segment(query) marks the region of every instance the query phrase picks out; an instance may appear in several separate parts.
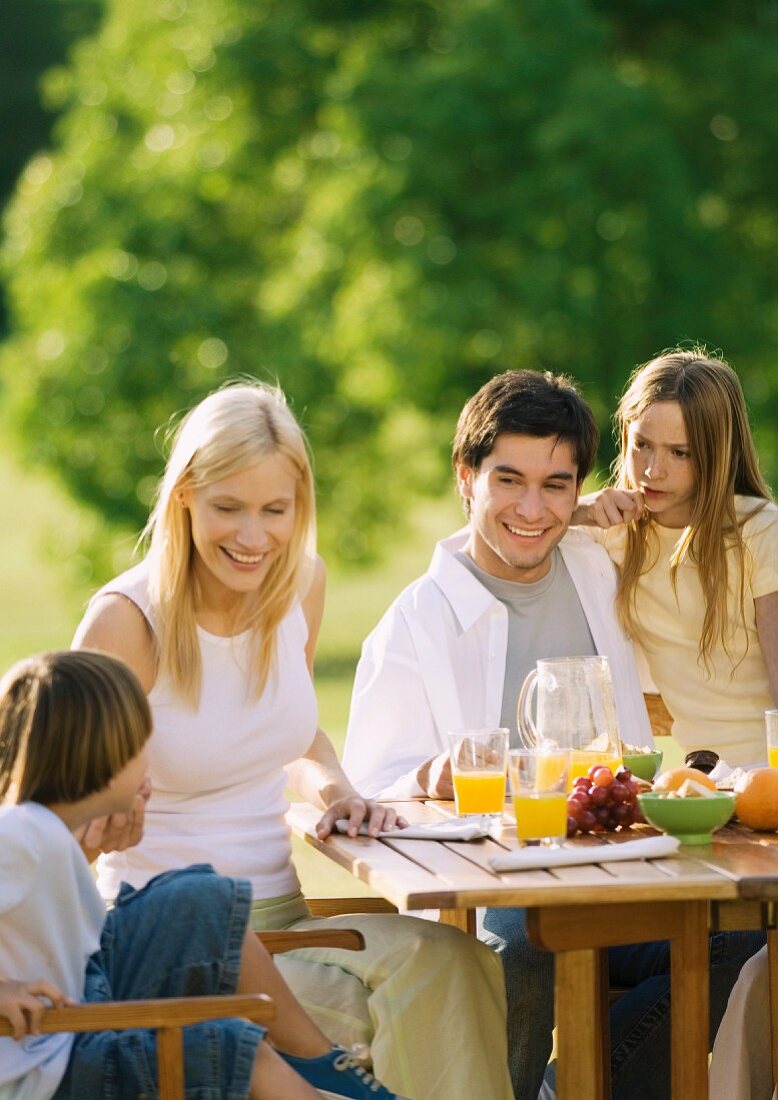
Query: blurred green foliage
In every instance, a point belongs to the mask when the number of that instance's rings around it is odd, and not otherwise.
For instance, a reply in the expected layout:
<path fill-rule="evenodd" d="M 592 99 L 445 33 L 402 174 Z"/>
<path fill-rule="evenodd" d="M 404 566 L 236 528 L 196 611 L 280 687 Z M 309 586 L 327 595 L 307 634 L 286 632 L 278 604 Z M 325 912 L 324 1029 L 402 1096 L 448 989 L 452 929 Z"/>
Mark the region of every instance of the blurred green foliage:
<path fill-rule="evenodd" d="M 2 34 L 0 38 L 0 179 L 0 205 L 6 201 L 26 160 L 37 150 L 48 143 L 52 118 L 40 101 L 38 81 L 42 71 L 65 58 L 70 45 L 79 38 L 94 31 L 102 11 L 102 0 L 4 0 L 2 7 Z M 0 292 L 0 334 L 5 330 L 5 309 Z"/>
<path fill-rule="evenodd" d="M 242 372 L 280 380 L 310 435 L 316 456 L 324 547 L 349 561 L 368 557 L 398 537 L 412 497 L 445 483 L 447 446 L 461 402 L 494 372 L 516 365 L 568 371 L 581 381 L 604 426 L 631 367 L 666 345 L 696 339 L 725 350 L 743 378 L 768 476 L 778 475 L 778 373 L 772 361 L 778 326 L 778 189 L 774 169 L 778 147 L 778 19 L 774 3 L 578 0 L 248 0 L 106 0 L 104 21 L 45 82 L 46 103 L 61 113 L 52 150 L 29 161 L 7 213 L 3 260 L 13 331 L 0 356 L 9 426 L 25 455 L 53 470 L 72 492 L 120 524 L 141 525 L 161 462 L 153 429 L 226 378 Z M 611 458 L 607 429 L 601 458 Z"/>

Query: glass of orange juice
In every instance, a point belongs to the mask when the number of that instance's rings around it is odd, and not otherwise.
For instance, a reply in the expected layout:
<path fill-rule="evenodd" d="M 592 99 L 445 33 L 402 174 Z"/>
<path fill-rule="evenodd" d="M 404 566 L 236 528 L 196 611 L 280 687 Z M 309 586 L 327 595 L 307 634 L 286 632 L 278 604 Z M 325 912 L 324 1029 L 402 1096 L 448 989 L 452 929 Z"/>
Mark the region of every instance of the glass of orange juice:
<path fill-rule="evenodd" d="M 564 842 L 567 830 L 567 783 L 570 764 L 570 751 L 554 749 L 545 750 L 522 749 L 509 752 L 509 770 L 512 800 L 516 819 L 517 835 L 521 842 L 538 842 L 543 845 L 556 846 Z"/>
<path fill-rule="evenodd" d="M 770 768 L 778 768 L 778 709 L 765 710 L 765 718 L 768 764 Z"/>
<path fill-rule="evenodd" d="M 448 733 L 452 775 L 457 816 L 484 815 L 502 818 L 506 789 L 506 774 L 509 731 L 503 727 L 452 731 Z"/>

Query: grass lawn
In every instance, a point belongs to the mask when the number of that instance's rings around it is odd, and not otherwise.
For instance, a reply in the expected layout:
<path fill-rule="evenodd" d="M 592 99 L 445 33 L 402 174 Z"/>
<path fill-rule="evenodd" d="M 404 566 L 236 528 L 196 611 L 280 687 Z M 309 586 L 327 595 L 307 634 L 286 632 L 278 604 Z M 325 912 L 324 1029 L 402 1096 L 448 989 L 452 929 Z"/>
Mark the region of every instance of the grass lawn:
<path fill-rule="evenodd" d="M 0 568 L 4 580 L 0 592 L 0 670 L 27 654 L 46 649 L 67 647 L 94 585 L 89 578 L 89 563 L 79 558 L 77 547 L 79 513 L 63 494 L 44 480 L 23 471 L 0 451 L 0 470 L 6 526 L 0 545 Z M 355 573 L 332 569 L 329 576 L 328 597 L 317 659 L 317 686 L 321 721 L 340 753 L 345 735 L 353 674 L 362 641 L 400 590 L 426 569 L 435 541 L 462 524 L 462 514 L 452 497 L 426 506 L 415 513 L 412 533 L 399 539 L 398 545 L 379 567 Z M 306 892 L 312 896 L 362 896 L 371 891 L 301 842 L 295 841 L 295 860 Z M 682 763 L 680 749 L 669 739 L 663 739 L 664 767 Z"/>

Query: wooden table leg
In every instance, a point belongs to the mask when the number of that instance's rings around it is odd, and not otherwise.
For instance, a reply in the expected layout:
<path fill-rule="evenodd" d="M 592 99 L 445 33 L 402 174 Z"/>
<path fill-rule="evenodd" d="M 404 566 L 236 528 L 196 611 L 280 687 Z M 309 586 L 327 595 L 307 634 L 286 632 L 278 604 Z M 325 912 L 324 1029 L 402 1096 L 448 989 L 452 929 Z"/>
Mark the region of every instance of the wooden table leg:
<path fill-rule="evenodd" d="M 439 914 L 439 922 L 445 924 L 451 925 L 472 935 L 476 935 L 476 913 L 474 909 L 440 909 Z"/>
<path fill-rule="evenodd" d="M 609 1019 L 607 1008 L 607 951 L 598 949 L 559 951 L 555 957 L 555 1008 L 557 1028 L 557 1058 L 556 1093 L 558 1100 L 601 1100 L 610 1096 Z"/>
<path fill-rule="evenodd" d="M 709 973 L 708 908 L 706 902 L 688 902 L 683 906 L 682 924 L 678 936 L 671 939 L 671 1075 L 673 1100 L 708 1100 L 709 994 Z"/>
<path fill-rule="evenodd" d="M 528 933 L 534 945 L 556 952 L 557 977 L 556 982 L 559 1061 L 556 1079 L 565 1083 L 559 1097 L 598 1097 L 606 1094 L 609 1057 L 597 1049 L 594 1031 L 598 1032 L 607 1052 L 609 1017 L 602 1004 L 607 986 L 600 966 L 595 966 L 593 944 L 600 948 L 657 939 L 671 940 L 671 1047 L 673 1100 L 708 1100 L 707 1059 L 709 1039 L 708 902 L 645 902 L 619 906 L 619 920 L 614 920 L 614 906 L 586 905 L 528 910 Z M 580 1044 L 586 1051 L 583 1065 L 575 1045 Z"/>

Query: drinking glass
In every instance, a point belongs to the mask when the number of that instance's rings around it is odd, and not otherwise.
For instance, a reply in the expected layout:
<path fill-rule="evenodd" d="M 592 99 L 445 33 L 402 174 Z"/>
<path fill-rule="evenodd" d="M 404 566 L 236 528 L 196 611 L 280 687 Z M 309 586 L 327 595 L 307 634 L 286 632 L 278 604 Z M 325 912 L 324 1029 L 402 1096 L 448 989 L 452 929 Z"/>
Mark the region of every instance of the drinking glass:
<path fill-rule="evenodd" d="M 505 799 L 507 758 L 509 731 L 503 727 L 452 731 L 448 733 L 452 775 L 457 813 L 460 817 L 472 815 L 502 817 Z"/>
<path fill-rule="evenodd" d="M 567 808 L 566 799 L 570 754 L 567 750 L 534 750 L 523 749 L 509 751 L 509 769 L 511 793 L 516 820 L 517 836 L 523 842 L 536 841 L 545 846 L 557 846 L 563 843 L 567 830 Z"/>
<path fill-rule="evenodd" d="M 568 780 L 570 787 L 577 776 L 586 774 L 594 764 L 604 764 L 615 772 L 622 763 L 621 745 L 609 662 L 607 656 L 586 656 L 537 660 L 536 667 L 525 679 L 520 692 L 517 709 L 518 730 L 522 745 L 528 749 L 565 749 L 571 753 Z M 532 703 L 535 692 L 537 696 L 536 719 L 532 714 Z"/>
<path fill-rule="evenodd" d="M 778 768 L 778 709 L 765 710 L 765 719 L 768 765 L 772 768 Z"/>

